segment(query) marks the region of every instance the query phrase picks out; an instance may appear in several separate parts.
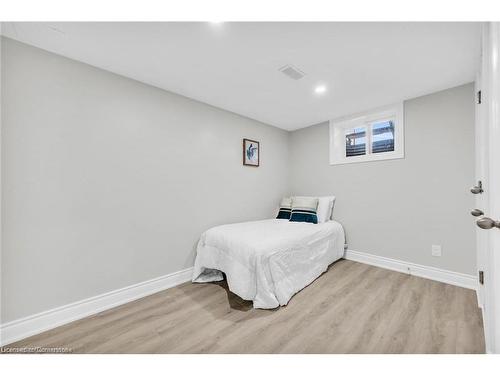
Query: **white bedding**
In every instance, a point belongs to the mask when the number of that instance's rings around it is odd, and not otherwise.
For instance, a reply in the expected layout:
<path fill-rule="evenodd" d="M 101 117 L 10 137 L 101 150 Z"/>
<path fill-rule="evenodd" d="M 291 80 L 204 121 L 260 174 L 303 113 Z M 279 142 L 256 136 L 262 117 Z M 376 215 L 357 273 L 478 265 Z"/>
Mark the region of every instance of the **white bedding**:
<path fill-rule="evenodd" d="M 253 301 L 254 308 L 270 309 L 287 304 L 291 297 L 313 281 L 326 270 L 330 264 L 343 256 L 344 250 L 344 230 L 338 222 L 333 221 L 317 224 L 296 222 L 280 219 L 265 220 L 225 225 L 212 228 L 203 233 L 198 244 L 192 282 L 219 281 L 223 279 L 222 272 L 226 274 L 229 289 L 243 299 Z"/>

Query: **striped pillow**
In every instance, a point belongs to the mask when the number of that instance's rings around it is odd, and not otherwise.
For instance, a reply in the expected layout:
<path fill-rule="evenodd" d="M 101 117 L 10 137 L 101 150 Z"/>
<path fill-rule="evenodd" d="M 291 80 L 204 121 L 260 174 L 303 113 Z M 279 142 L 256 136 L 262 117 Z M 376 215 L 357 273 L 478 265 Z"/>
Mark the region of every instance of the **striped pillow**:
<path fill-rule="evenodd" d="M 292 199 L 290 198 L 286 198 L 286 197 L 281 200 L 278 216 L 277 215 L 276 219 L 284 219 L 288 220 L 290 219 L 292 204 Z"/>
<path fill-rule="evenodd" d="M 318 202 L 318 198 L 304 197 L 292 197 L 292 210 L 290 218 L 290 221 L 299 222 L 305 222 L 317 224 L 318 222 L 317 212 Z"/>

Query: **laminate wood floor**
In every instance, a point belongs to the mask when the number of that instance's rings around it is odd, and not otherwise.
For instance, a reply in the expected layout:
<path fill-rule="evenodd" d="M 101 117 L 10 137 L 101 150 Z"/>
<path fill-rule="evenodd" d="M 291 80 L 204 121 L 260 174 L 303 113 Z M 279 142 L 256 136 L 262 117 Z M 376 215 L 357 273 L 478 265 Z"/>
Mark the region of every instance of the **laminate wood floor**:
<path fill-rule="evenodd" d="M 9 345 L 13 347 L 68 347 L 75 353 L 485 353 L 481 314 L 474 291 L 342 259 L 335 263 L 319 278 L 292 298 L 287 306 L 271 310 L 253 310 L 251 302 L 244 301 L 230 292 L 224 282 L 205 284 L 184 284 Z"/>

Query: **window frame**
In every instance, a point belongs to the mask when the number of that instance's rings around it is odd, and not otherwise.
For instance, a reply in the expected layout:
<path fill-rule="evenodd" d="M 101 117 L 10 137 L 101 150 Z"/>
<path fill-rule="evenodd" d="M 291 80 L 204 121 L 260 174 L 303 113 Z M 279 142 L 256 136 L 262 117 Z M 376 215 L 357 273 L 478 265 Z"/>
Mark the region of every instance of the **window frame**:
<path fill-rule="evenodd" d="M 329 121 L 329 145 L 330 165 L 345 164 L 374 161 L 397 159 L 404 158 L 404 113 L 403 102 L 352 115 Z M 394 121 L 394 151 L 381 152 L 377 153 L 372 153 L 372 128 L 373 124 L 382 122 L 385 121 Z M 345 136 L 346 130 L 365 126 L 366 130 L 366 146 L 364 155 L 350 156 L 346 157 L 346 145 Z"/>

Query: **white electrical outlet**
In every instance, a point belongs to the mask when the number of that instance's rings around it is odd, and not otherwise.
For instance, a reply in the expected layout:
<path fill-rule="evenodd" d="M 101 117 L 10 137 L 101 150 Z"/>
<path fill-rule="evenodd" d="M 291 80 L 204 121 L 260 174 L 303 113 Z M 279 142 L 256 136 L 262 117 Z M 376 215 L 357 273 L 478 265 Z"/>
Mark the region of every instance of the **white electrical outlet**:
<path fill-rule="evenodd" d="M 432 245 L 432 256 L 435 256 L 440 257 L 442 254 L 442 250 L 441 245 Z"/>

